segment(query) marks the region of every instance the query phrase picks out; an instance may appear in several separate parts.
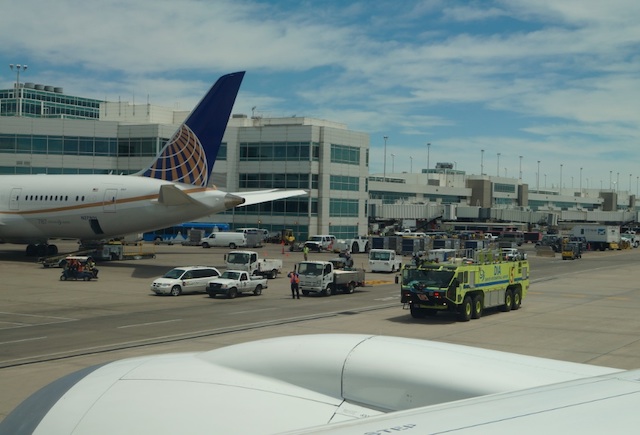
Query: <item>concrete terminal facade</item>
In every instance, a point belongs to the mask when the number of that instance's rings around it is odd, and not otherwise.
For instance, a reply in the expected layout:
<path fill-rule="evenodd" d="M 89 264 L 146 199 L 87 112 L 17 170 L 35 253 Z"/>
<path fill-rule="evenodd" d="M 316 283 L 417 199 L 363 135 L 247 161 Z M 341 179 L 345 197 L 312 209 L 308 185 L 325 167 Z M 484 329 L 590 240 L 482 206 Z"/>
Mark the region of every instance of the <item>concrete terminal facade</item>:
<path fill-rule="evenodd" d="M 541 189 L 533 191 L 519 179 L 466 174 L 447 163 L 440 163 L 419 173 L 369 174 L 369 134 L 348 130 L 345 124 L 307 117 L 269 118 L 234 115 L 229 123 L 213 173 L 212 182 L 227 191 L 256 190 L 266 188 L 301 188 L 309 190 L 310 196 L 236 209 L 203 219 L 228 223 L 233 227 L 257 226 L 275 231 L 289 227 L 300 239 L 315 234 L 334 234 L 339 238 L 367 234 L 372 221 L 389 219 L 389 209 L 396 219 L 415 217 L 423 221 L 446 218 L 494 218 L 498 211 L 540 212 L 561 219 L 621 221 L 637 221 L 635 197 L 631 192 L 590 189 Z M 135 105 L 124 102 L 107 102 L 64 94 L 60 87 L 24 83 L 12 89 L 0 90 L 0 174 L 72 174 L 105 173 L 130 174 L 147 166 L 188 113 L 148 104 Z"/>

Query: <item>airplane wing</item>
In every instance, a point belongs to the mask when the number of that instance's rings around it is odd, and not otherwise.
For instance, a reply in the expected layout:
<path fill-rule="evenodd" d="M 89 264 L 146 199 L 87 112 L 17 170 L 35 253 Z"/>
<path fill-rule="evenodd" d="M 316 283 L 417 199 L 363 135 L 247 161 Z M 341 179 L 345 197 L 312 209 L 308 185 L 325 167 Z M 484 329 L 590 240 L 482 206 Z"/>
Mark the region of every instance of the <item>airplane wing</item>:
<path fill-rule="evenodd" d="M 632 372 L 424 340 L 353 334 L 323 334 L 275 338 L 225 347 L 202 353 L 159 355 L 127 359 L 83 370 L 54 382 L 28 398 L 0 423 L 0 433 L 72 433 L 76 434 L 117 433 L 250 433 L 254 434 L 301 433 L 325 434 L 454 433 L 484 434 L 489 433 L 602 433 L 608 430 L 626 433 L 637 430 L 640 414 L 634 410 L 640 402 L 640 371 Z"/>
<path fill-rule="evenodd" d="M 236 192 L 231 193 L 234 195 L 245 199 L 244 203 L 237 207 L 240 207 L 257 204 L 259 203 L 284 199 L 297 196 L 308 195 L 309 191 L 302 189 L 292 190 L 274 189 L 269 190 Z"/>

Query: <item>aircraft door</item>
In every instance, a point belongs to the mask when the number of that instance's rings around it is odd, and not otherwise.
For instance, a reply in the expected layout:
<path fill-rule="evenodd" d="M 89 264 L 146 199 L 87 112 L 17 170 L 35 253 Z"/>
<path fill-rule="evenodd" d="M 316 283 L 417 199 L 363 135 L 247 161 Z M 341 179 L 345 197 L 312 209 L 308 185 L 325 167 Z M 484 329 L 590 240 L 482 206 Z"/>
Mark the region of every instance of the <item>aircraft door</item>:
<path fill-rule="evenodd" d="M 11 210 L 19 210 L 19 199 L 22 189 L 20 188 L 14 188 L 11 190 L 9 208 Z"/>
<path fill-rule="evenodd" d="M 116 212 L 117 189 L 106 189 L 103 202 L 103 212 Z"/>

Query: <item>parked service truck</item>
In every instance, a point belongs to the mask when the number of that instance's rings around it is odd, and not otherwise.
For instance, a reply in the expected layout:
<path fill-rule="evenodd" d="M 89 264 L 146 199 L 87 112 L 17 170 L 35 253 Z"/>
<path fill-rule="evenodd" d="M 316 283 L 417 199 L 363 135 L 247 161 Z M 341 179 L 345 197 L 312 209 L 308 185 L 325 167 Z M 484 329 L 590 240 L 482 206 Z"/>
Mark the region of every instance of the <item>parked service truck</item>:
<path fill-rule="evenodd" d="M 572 228 L 572 235 L 585 238 L 587 244 L 591 250 L 598 250 L 603 251 L 609 249 L 613 250 L 618 249 L 621 239 L 620 230 L 619 226 L 595 224 L 582 224 L 576 225 Z"/>
<path fill-rule="evenodd" d="M 252 275 L 257 275 L 273 279 L 282 272 L 283 262 L 281 259 L 272 259 L 260 258 L 258 253 L 254 251 L 245 251 L 237 250 L 231 252 L 225 256 L 226 268 L 236 270 L 243 270 Z"/>
<path fill-rule="evenodd" d="M 262 290 L 268 287 L 267 279 L 261 277 L 249 275 L 246 271 L 240 270 L 227 270 L 218 277 L 210 281 L 207 286 L 206 291 L 211 298 L 221 294 L 225 295 L 229 299 L 235 298 L 238 294 L 245 293 L 251 293 L 257 296 L 262 294 Z"/>
<path fill-rule="evenodd" d="M 363 287 L 365 284 L 365 271 L 362 269 L 337 269 L 331 261 L 304 261 L 297 264 L 297 270 L 300 280 L 299 287 L 304 296 L 311 293 L 320 294 L 326 296 L 340 292 L 349 294 L 354 293 L 356 287 Z"/>
<path fill-rule="evenodd" d="M 333 245 L 333 251 L 336 252 L 350 251 L 352 253 L 364 253 L 369 251 L 370 247 L 370 242 L 368 236 L 357 236 L 357 237 L 346 239 L 338 239 Z"/>
<path fill-rule="evenodd" d="M 458 258 L 446 263 L 425 261 L 415 265 L 404 265 L 401 276 L 401 300 L 404 308 L 409 307 L 412 317 L 417 318 L 435 315 L 440 311 L 447 311 L 456 313 L 461 321 L 480 318 L 485 308 L 500 307 L 503 311 L 518 310 L 529 287 L 529 264 L 527 260 L 505 261 L 499 251 L 478 251 L 474 259 L 462 259 Z"/>

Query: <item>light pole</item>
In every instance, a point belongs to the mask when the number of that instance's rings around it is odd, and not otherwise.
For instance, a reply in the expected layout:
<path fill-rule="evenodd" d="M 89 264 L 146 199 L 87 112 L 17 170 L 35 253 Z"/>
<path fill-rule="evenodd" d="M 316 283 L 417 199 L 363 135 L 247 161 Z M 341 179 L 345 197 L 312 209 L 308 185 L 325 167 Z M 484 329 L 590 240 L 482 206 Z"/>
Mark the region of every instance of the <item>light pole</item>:
<path fill-rule="evenodd" d="M 580 169 L 580 179 L 579 186 L 580 192 L 580 196 L 582 196 L 582 172 L 583 168 L 581 166 Z"/>
<path fill-rule="evenodd" d="M 539 191 L 539 183 L 540 165 L 540 160 L 538 160 L 537 163 L 536 184 L 536 190 Z"/>
<path fill-rule="evenodd" d="M 609 190 L 612 190 L 612 172 L 610 169 L 610 185 Z"/>
<path fill-rule="evenodd" d="M 500 174 L 500 157 L 501 153 L 497 153 L 497 175 L 499 178 Z"/>
<path fill-rule="evenodd" d="M 430 151 L 431 143 L 427 143 L 427 173 L 429 173 L 430 163 Z"/>
<path fill-rule="evenodd" d="M 521 154 L 519 157 L 519 179 L 522 180 L 522 160 L 523 156 Z"/>
<path fill-rule="evenodd" d="M 392 174 L 395 173 L 394 161 L 395 155 L 394 153 L 391 153 L 392 165 Z"/>
<path fill-rule="evenodd" d="M 484 164 L 483 165 L 484 159 L 484 149 L 481 149 L 481 176 L 485 175 L 484 174 L 483 168 Z"/>
<path fill-rule="evenodd" d="M 17 116 L 20 117 L 22 110 L 21 111 L 22 105 L 21 99 L 20 84 L 20 70 L 26 71 L 28 67 L 27 65 L 14 64 L 10 64 L 9 67 L 13 72 L 15 66 L 17 76 L 16 80 L 16 84 L 14 96 L 17 102 Z"/>
<path fill-rule="evenodd" d="M 410 156 L 410 173 L 412 173 L 413 160 L 413 156 Z"/>
<path fill-rule="evenodd" d="M 559 192 L 561 195 L 562 185 L 562 174 L 563 164 L 560 164 L 560 179 Z"/>
<path fill-rule="evenodd" d="M 386 156 L 387 142 L 388 136 L 384 135 L 386 136 L 383 136 L 384 140 L 384 148 L 383 167 L 383 181 L 386 181 Z"/>
<path fill-rule="evenodd" d="M 617 175 L 616 188 L 616 193 L 618 193 L 619 187 L 619 177 L 620 173 L 618 171 Z"/>

